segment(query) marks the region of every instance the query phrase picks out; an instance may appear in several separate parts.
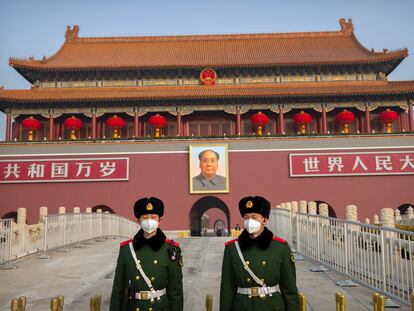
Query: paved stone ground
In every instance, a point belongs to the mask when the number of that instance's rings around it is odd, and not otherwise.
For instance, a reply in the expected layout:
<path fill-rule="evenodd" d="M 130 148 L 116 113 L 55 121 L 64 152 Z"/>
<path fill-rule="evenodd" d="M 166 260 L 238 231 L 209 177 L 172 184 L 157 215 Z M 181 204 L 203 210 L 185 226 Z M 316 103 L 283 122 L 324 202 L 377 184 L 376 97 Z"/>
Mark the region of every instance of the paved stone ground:
<path fill-rule="evenodd" d="M 51 252 L 53 259 L 38 259 L 34 256 L 15 262 L 18 268 L 14 270 L 0 270 L 0 310 L 9 310 L 11 299 L 22 295 L 28 298 L 27 311 L 41 311 L 50 310 L 49 305 L 51 298 L 62 294 L 66 297 L 64 311 L 78 311 L 89 310 L 89 299 L 96 294 L 101 294 L 103 302 L 102 310 L 108 310 L 110 293 L 112 287 L 113 277 L 120 239 L 98 242 L 85 248 L 71 248 L 69 253 Z M 184 258 L 184 269 L 185 311 L 200 311 L 205 310 L 205 299 L 207 294 L 213 295 L 214 299 L 213 309 L 218 311 L 218 303 L 221 263 L 224 245 L 229 238 L 213 237 L 211 238 L 196 238 L 176 239 L 182 246 Z M 297 261 L 297 268 L 298 284 L 299 290 L 305 294 L 308 300 L 308 310 L 322 311 L 335 310 L 334 296 L 336 292 L 344 292 L 347 300 L 347 310 L 355 311 L 362 310 L 372 310 L 370 303 L 372 291 L 366 287 L 360 286 L 352 288 L 341 288 L 335 285 L 335 281 L 343 279 L 341 275 L 334 272 L 313 273 L 308 270 L 313 264 L 306 261 Z M 410 307 L 404 306 L 399 310 L 408 311 Z"/>

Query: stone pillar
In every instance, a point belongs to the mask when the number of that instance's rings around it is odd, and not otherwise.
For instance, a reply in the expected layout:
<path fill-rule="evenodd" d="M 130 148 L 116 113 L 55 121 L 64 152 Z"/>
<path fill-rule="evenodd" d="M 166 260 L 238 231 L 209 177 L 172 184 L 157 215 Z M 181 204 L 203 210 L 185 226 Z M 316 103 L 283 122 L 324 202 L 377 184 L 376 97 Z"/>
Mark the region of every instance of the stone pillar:
<path fill-rule="evenodd" d="M 240 108 L 241 107 L 237 106 L 236 111 L 236 131 L 235 135 L 241 135 L 241 117 Z"/>
<path fill-rule="evenodd" d="M 49 129 L 48 138 L 49 140 L 53 140 L 54 138 L 54 116 L 53 112 L 50 112 L 49 119 Z"/>
<path fill-rule="evenodd" d="M 92 134 L 91 132 L 92 139 L 96 139 L 96 132 L 97 134 L 96 127 L 97 120 L 96 115 L 96 111 L 93 111 L 92 114 Z"/>
<path fill-rule="evenodd" d="M 326 105 L 323 104 L 322 107 L 322 132 L 323 134 L 327 134 L 327 118 Z"/>
<path fill-rule="evenodd" d="M 365 221 L 366 224 L 370 224 L 370 219 L 368 218 L 366 218 Z"/>
<path fill-rule="evenodd" d="M 177 110 L 177 126 L 176 124 L 177 128 L 177 136 L 182 136 L 182 115 L 180 110 Z"/>
<path fill-rule="evenodd" d="M 74 207 L 73 212 L 75 214 L 79 214 L 80 212 L 80 208 L 78 207 Z"/>
<path fill-rule="evenodd" d="M 291 204 L 291 210 L 292 214 L 296 214 L 297 213 L 299 209 L 298 206 L 298 202 L 296 201 L 292 201 Z"/>
<path fill-rule="evenodd" d="M 376 225 L 380 223 L 379 218 L 379 217 L 376 213 L 373 217 L 373 224 L 374 224 Z"/>
<path fill-rule="evenodd" d="M 400 210 L 398 209 L 397 208 L 394 212 L 395 222 L 397 223 L 401 221 L 402 220 Z"/>
<path fill-rule="evenodd" d="M 44 223 L 45 219 L 45 218 L 48 214 L 48 208 L 44 206 L 42 206 L 41 208 L 40 206 L 39 213 L 39 222 Z"/>
<path fill-rule="evenodd" d="M 284 202 L 280 204 L 280 205 L 282 209 L 286 209 L 286 203 Z"/>
<path fill-rule="evenodd" d="M 370 114 L 369 105 L 367 104 L 365 104 L 365 132 L 367 133 L 371 133 L 371 129 Z"/>
<path fill-rule="evenodd" d="M 302 199 L 299 203 L 299 213 L 306 214 L 307 212 L 307 202 L 303 200 Z"/>
<path fill-rule="evenodd" d="M 140 135 L 139 134 L 139 118 L 138 111 L 135 111 L 134 116 L 134 135 L 137 139 Z"/>
<path fill-rule="evenodd" d="M 292 208 L 291 202 L 286 202 L 285 205 L 285 209 L 289 210 L 290 212 Z"/>
<path fill-rule="evenodd" d="M 91 207 L 87 207 L 86 209 L 86 213 L 92 213 L 92 208 Z"/>
<path fill-rule="evenodd" d="M 394 212 L 392 208 L 384 208 L 382 209 L 381 210 L 381 221 L 383 226 L 389 228 L 395 228 L 395 225 Z"/>
<path fill-rule="evenodd" d="M 322 204 L 319 204 L 319 214 L 320 216 L 329 217 L 329 209 L 328 204 L 324 203 L 320 203 Z"/>
<path fill-rule="evenodd" d="M 11 127 L 12 119 L 11 114 L 9 111 L 6 116 L 6 132 L 5 141 L 10 141 L 11 139 Z"/>
<path fill-rule="evenodd" d="M 410 132 L 414 132 L 414 107 L 412 102 L 410 101 L 408 101 L 408 108 L 409 126 L 409 130 Z"/>
<path fill-rule="evenodd" d="M 353 205 L 350 205 L 346 206 L 346 220 L 353 221 L 358 221 L 358 210 L 357 206 Z"/>
<path fill-rule="evenodd" d="M 408 219 L 414 219 L 414 211 L 413 206 L 412 208 L 411 206 L 407 208 L 407 211 Z"/>
<path fill-rule="evenodd" d="M 310 215 L 317 215 L 317 206 L 316 202 L 312 201 L 308 202 L 308 211 Z"/>
<path fill-rule="evenodd" d="M 26 217 L 27 211 L 26 213 L 26 208 L 25 208 L 22 207 L 17 209 L 17 224 L 20 225 L 25 225 L 26 223 Z"/>
<path fill-rule="evenodd" d="M 65 214 L 66 212 L 66 208 L 62 206 L 58 208 L 58 214 Z"/>
<path fill-rule="evenodd" d="M 278 127 L 279 134 L 284 135 L 285 133 L 284 121 L 284 117 L 283 106 L 279 106 L 279 123 L 278 125 L 279 129 Z"/>

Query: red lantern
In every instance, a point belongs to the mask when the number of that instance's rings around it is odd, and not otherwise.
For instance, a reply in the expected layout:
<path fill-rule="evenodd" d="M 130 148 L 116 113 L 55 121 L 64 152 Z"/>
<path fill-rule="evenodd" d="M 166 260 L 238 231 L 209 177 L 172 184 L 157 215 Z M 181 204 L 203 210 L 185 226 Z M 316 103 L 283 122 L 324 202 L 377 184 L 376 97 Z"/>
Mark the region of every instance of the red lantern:
<path fill-rule="evenodd" d="M 310 122 L 311 124 L 312 119 L 311 115 L 303 111 L 301 111 L 294 116 L 294 123 L 298 126 L 300 130 L 300 134 L 306 134 L 306 124 L 307 126 Z"/>
<path fill-rule="evenodd" d="M 33 131 L 38 130 L 41 128 L 41 124 L 40 121 L 39 121 L 32 116 L 29 117 L 24 119 L 21 123 L 24 128 L 28 130 L 28 140 L 31 141 L 33 140 Z"/>
<path fill-rule="evenodd" d="M 398 115 L 395 111 L 388 109 L 382 112 L 381 111 L 380 118 L 381 122 L 386 125 L 386 129 L 387 133 L 392 133 L 392 124 L 398 119 Z"/>
<path fill-rule="evenodd" d="M 254 114 L 251 118 L 252 127 L 256 128 L 257 126 L 257 132 L 258 136 L 262 136 L 263 132 L 263 127 L 268 123 L 269 119 L 266 115 L 259 111 L 258 113 Z"/>
<path fill-rule="evenodd" d="M 346 134 L 349 133 L 349 124 L 354 122 L 355 121 L 355 117 L 353 113 L 352 112 L 345 109 L 339 113 L 336 117 L 336 121 L 340 124 L 342 125 L 342 132 Z"/>
<path fill-rule="evenodd" d="M 64 122 L 64 127 L 70 130 L 71 130 L 70 137 L 72 140 L 76 139 L 76 135 L 75 134 L 76 130 L 79 130 L 82 126 L 82 121 L 78 118 L 74 116 L 67 118 Z"/>
<path fill-rule="evenodd" d="M 151 127 L 155 128 L 155 137 L 160 137 L 160 129 L 166 127 L 167 123 L 167 120 L 162 116 L 158 114 L 154 115 L 149 118 L 149 123 Z"/>
<path fill-rule="evenodd" d="M 106 120 L 107 127 L 108 126 L 113 129 L 113 138 L 115 138 L 115 139 L 119 137 L 118 134 L 118 130 L 123 127 L 125 126 L 125 122 L 122 118 L 117 116 L 118 115 L 115 115 Z"/>

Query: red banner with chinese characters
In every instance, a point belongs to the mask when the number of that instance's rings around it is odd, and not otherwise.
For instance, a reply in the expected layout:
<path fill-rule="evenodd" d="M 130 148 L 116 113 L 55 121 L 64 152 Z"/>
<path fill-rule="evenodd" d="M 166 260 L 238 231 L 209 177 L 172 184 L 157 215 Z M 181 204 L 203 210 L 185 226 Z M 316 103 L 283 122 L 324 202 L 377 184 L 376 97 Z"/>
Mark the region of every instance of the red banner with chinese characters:
<path fill-rule="evenodd" d="M 387 175 L 409 175 L 414 174 L 414 151 L 391 151 L 389 152 L 360 152 L 338 153 L 305 153 L 297 154 L 295 153 L 289 154 L 290 177 L 341 176 Z"/>
<path fill-rule="evenodd" d="M 129 177 L 129 158 L 76 158 L 58 159 L 35 159 L 13 160 L 0 160 L 0 183 L 22 183 L 45 182 L 74 182 L 97 181 L 127 181 Z"/>

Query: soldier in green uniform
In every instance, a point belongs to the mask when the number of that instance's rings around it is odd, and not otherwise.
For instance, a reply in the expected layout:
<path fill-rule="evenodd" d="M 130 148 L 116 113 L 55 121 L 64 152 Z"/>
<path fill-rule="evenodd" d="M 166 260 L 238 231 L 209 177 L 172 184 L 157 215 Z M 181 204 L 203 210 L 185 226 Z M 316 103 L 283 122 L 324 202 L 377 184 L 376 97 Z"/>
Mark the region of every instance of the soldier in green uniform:
<path fill-rule="evenodd" d="M 245 228 L 238 238 L 226 243 L 222 267 L 222 274 L 220 294 L 220 311 L 241 310 L 263 311 L 278 310 L 295 311 L 299 310 L 299 303 L 295 269 L 294 258 L 286 241 L 274 236 L 270 230 L 265 226 L 268 220 L 270 212 L 270 203 L 265 198 L 257 196 L 243 198 L 239 203 L 239 210 L 244 219 Z"/>
<path fill-rule="evenodd" d="M 117 263 L 110 304 L 110 311 L 183 311 L 183 304 L 182 261 L 180 246 L 176 242 L 168 240 L 158 225 L 164 213 L 164 203 L 159 199 L 152 197 L 139 199 L 134 206 L 134 213 L 141 228 L 132 240 L 122 242 Z"/>

